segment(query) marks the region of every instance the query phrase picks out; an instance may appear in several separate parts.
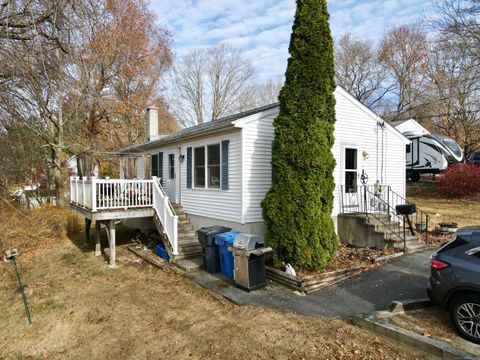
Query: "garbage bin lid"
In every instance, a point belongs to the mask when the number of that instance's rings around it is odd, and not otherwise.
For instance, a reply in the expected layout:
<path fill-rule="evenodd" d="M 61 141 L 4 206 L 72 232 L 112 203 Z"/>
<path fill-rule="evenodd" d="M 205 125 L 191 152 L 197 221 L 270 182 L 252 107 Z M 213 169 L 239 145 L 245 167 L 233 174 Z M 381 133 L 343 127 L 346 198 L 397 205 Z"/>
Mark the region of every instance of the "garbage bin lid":
<path fill-rule="evenodd" d="M 227 245 L 225 246 L 233 245 L 235 237 L 238 233 L 237 231 L 232 231 L 228 232 L 225 232 L 218 234 L 215 235 L 215 244 L 218 245 Z"/>
<path fill-rule="evenodd" d="M 262 236 L 251 234 L 242 233 L 238 233 L 235 238 L 234 243 L 234 247 L 246 250 L 251 250 L 255 249 L 257 244 L 259 245 L 263 245 L 264 243 L 264 239 Z"/>

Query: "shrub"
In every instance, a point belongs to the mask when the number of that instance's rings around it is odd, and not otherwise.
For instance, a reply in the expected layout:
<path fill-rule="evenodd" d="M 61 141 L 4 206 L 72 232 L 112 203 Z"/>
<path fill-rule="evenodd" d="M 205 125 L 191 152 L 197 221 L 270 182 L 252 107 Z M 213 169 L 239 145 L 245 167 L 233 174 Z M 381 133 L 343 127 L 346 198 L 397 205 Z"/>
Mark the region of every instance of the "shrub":
<path fill-rule="evenodd" d="M 442 193 L 451 197 L 462 198 L 476 196 L 480 196 L 480 167 L 472 164 L 457 164 L 449 166 L 449 167 L 439 179 L 439 186 Z"/>
<path fill-rule="evenodd" d="M 7 205 L 4 210 L 2 215 L 0 211 L 1 233 L 3 239 L 2 246 L 4 250 L 8 248 L 15 248 L 24 253 L 33 251 L 43 247 L 48 246 L 70 234 L 78 232 L 82 230 L 82 222 L 80 217 L 67 208 L 59 208 L 51 206 L 44 206 L 30 210 Z"/>
<path fill-rule="evenodd" d="M 272 165 L 274 169 L 274 177 L 271 188 L 262 202 L 263 216 L 266 227 L 266 238 L 268 245 L 274 249 L 274 258 L 276 266 L 283 261 L 304 269 L 319 269 L 325 267 L 336 247 L 337 240 L 331 215 L 333 202 L 335 160 L 331 151 L 334 141 L 333 137 L 335 118 L 333 44 L 328 21 L 329 17 L 325 0 L 297 1 L 297 7 L 289 49 L 290 55 L 285 77 L 285 84 L 280 93 L 280 112 L 274 122 L 275 135 L 272 153 Z"/>

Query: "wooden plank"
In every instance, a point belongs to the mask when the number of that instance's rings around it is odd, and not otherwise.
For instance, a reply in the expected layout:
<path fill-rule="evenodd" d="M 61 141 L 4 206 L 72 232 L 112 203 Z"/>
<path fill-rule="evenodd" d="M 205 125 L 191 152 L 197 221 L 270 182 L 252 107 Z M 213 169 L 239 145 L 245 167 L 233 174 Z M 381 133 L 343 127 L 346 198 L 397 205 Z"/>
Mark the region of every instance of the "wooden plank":
<path fill-rule="evenodd" d="M 162 259 L 158 257 L 158 259 L 154 259 L 153 256 L 149 256 L 141 251 L 129 245 L 128 250 L 130 251 L 141 258 L 148 263 L 160 269 L 166 268 L 165 267 L 169 264 L 166 262 Z"/>

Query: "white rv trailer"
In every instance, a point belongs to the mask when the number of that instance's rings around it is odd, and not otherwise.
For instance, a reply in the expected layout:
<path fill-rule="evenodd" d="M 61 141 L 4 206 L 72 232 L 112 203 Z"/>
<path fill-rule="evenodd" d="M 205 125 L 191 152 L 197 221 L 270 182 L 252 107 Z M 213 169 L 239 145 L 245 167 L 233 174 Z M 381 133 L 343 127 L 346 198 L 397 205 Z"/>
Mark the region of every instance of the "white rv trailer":
<path fill-rule="evenodd" d="M 406 167 L 407 179 L 414 181 L 418 181 L 421 174 L 437 174 L 447 169 L 450 164 L 462 162 L 464 158 L 464 152 L 455 141 L 445 136 L 437 134 L 432 134 L 414 120 L 410 119 L 405 121 L 397 121 L 390 123 L 412 142 L 406 148 Z"/>

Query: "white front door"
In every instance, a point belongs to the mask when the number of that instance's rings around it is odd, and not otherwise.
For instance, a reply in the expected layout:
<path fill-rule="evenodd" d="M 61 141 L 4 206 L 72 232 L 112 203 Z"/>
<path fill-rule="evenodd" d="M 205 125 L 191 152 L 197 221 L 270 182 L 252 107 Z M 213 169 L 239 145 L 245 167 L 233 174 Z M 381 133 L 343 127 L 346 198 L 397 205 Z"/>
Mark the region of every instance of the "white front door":
<path fill-rule="evenodd" d="M 179 203 L 179 168 L 179 154 L 177 149 L 173 149 L 165 152 L 167 157 L 167 163 L 165 180 L 165 190 L 169 198 L 170 202 L 175 203 Z"/>
<path fill-rule="evenodd" d="M 358 180 L 359 176 L 358 167 L 358 149 L 353 146 L 343 146 L 342 163 L 342 177 L 343 181 L 342 192 L 343 190 L 342 199 L 343 212 L 356 212 L 361 211 L 361 200 L 358 193 Z"/>

